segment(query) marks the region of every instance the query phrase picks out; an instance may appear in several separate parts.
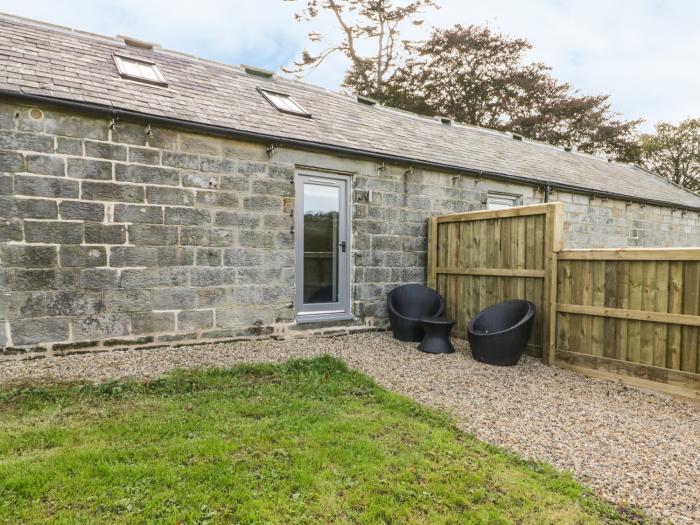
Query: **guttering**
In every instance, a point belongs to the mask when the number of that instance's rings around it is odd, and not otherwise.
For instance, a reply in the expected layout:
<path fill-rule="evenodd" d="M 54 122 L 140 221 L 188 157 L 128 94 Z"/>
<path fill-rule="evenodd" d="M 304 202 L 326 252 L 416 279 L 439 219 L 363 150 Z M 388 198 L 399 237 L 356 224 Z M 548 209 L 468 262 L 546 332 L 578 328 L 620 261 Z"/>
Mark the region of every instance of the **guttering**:
<path fill-rule="evenodd" d="M 657 199 L 645 199 L 617 193 L 590 189 L 539 179 L 522 177 L 503 173 L 479 170 L 456 165 L 433 162 L 414 158 L 348 147 L 292 138 L 276 135 L 236 129 L 223 126 L 200 123 L 188 120 L 154 115 L 95 103 L 82 102 L 55 97 L 0 89 L 0 96 L 36 103 L 40 103 L 113 118 L 155 124 L 223 137 L 244 139 L 276 146 L 328 152 L 349 156 L 362 157 L 397 164 L 408 164 L 414 166 L 502 181 L 516 182 L 523 185 L 549 187 L 549 191 L 559 190 L 596 197 L 607 198 L 693 211 L 700 213 L 700 206 L 694 207 Z"/>

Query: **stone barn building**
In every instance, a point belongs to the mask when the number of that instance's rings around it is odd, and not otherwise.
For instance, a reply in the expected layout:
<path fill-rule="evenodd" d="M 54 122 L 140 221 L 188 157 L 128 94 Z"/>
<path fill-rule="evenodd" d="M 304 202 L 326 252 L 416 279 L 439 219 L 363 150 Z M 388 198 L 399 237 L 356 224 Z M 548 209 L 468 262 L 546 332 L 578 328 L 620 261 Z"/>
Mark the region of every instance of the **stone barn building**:
<path fill-rule="evenodd" d="M 248 66 L 232 66 L 189 56 L 126 37 L 110 38 L 4 15 L 0 25 L 0 356 L 29 351 L 69 352 L 78 349 L 285 334 L 292 331 L 361 329 L 384 324 L 386 292 L 400 283 L 425 282 L 427 219 L 431 215 L 559 200 L 564 203 L 567 247 L 700 246 L 700 198 L 641 168 L 528 140 L 522 137 L 390 109 L 368 99 L 334 93 Z"/>

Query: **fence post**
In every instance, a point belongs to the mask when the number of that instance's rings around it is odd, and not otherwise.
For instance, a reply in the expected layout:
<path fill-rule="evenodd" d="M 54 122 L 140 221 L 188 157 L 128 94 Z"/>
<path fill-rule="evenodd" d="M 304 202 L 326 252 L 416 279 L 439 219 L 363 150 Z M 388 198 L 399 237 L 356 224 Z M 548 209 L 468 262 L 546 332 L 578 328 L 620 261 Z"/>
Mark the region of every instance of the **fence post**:
<path fill-rule="evenodd" d="M 429 287 L 436 289 L 437 287 L 437 277 L 436 273 L 437 263 L 438 231 L 438 226 L 437 217 L 430 217 L 428 220 L 428 228 L 429 232 L 428 239 L 428 249 L 427 272 L 427 282 Z"/>
<path fill-rule="evenodd" d="M 545 282 L 543 302 L 544 335 L 542 358 L 545 364 L 553 364 L 555 359 L 556 347 L 557 301 L 557 276 L 558 262 L 557 253 L 562 249 L 563 235 L 563 203 L 552 203 L 548 208 L 546 213 L 545 260 Z"/>

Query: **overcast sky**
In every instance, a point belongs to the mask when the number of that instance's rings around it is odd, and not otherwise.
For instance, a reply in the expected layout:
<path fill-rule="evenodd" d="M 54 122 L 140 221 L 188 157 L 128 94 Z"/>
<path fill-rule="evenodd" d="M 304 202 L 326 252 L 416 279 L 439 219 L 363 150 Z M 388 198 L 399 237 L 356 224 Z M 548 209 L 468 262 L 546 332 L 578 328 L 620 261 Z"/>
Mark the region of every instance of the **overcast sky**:
<path fill-rule="evenodd" d="M 443 27 L 455 24 L 487 24 L 495 30 L 528 39 L 535 47 L 530 57 L 552 66 L 556 77 L 571 84 L 586 94 L 610 93 L 614 110 L 629 118 L 645 118 L 644 130 L 650 130 L 653 123 L 662 120 L 675 122 L 688 117 L 700 117 L 700 0 L 438 0 L 443 9 L 425 12 L 425 29 L 406 36 L 418 37 L 431 27 Z M 290 63 L 304 47 L 309 26 L 294 22 L 293 13 L 303 0 L 293 3 L 275 0 L 1 0 L 1 11 L 108 35 L 122 34 L 158 43 L 164 47 L 226 62 L 251 64 L 275 70 Z M 337 90 L 347 64 L 342 57 L 336 57 L 307 77 L 306 81 Z M 334 34 L 333 21 L 326 17 L 314 27 L 331 38 Z"/>

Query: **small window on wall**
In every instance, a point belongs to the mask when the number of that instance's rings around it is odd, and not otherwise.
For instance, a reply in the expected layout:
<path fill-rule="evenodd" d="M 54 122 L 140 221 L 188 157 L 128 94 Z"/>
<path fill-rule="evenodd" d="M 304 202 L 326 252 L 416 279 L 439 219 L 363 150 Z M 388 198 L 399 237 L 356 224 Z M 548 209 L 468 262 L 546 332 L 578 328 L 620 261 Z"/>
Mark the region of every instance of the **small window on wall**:
<path fill-rule="evenodd" d="M 518 195 L 494 193 L 489 192 L 487 198 L 487 210 L 496 210 L 505 209 L 517 206 L 521 204 L 522 196 Z"/>

